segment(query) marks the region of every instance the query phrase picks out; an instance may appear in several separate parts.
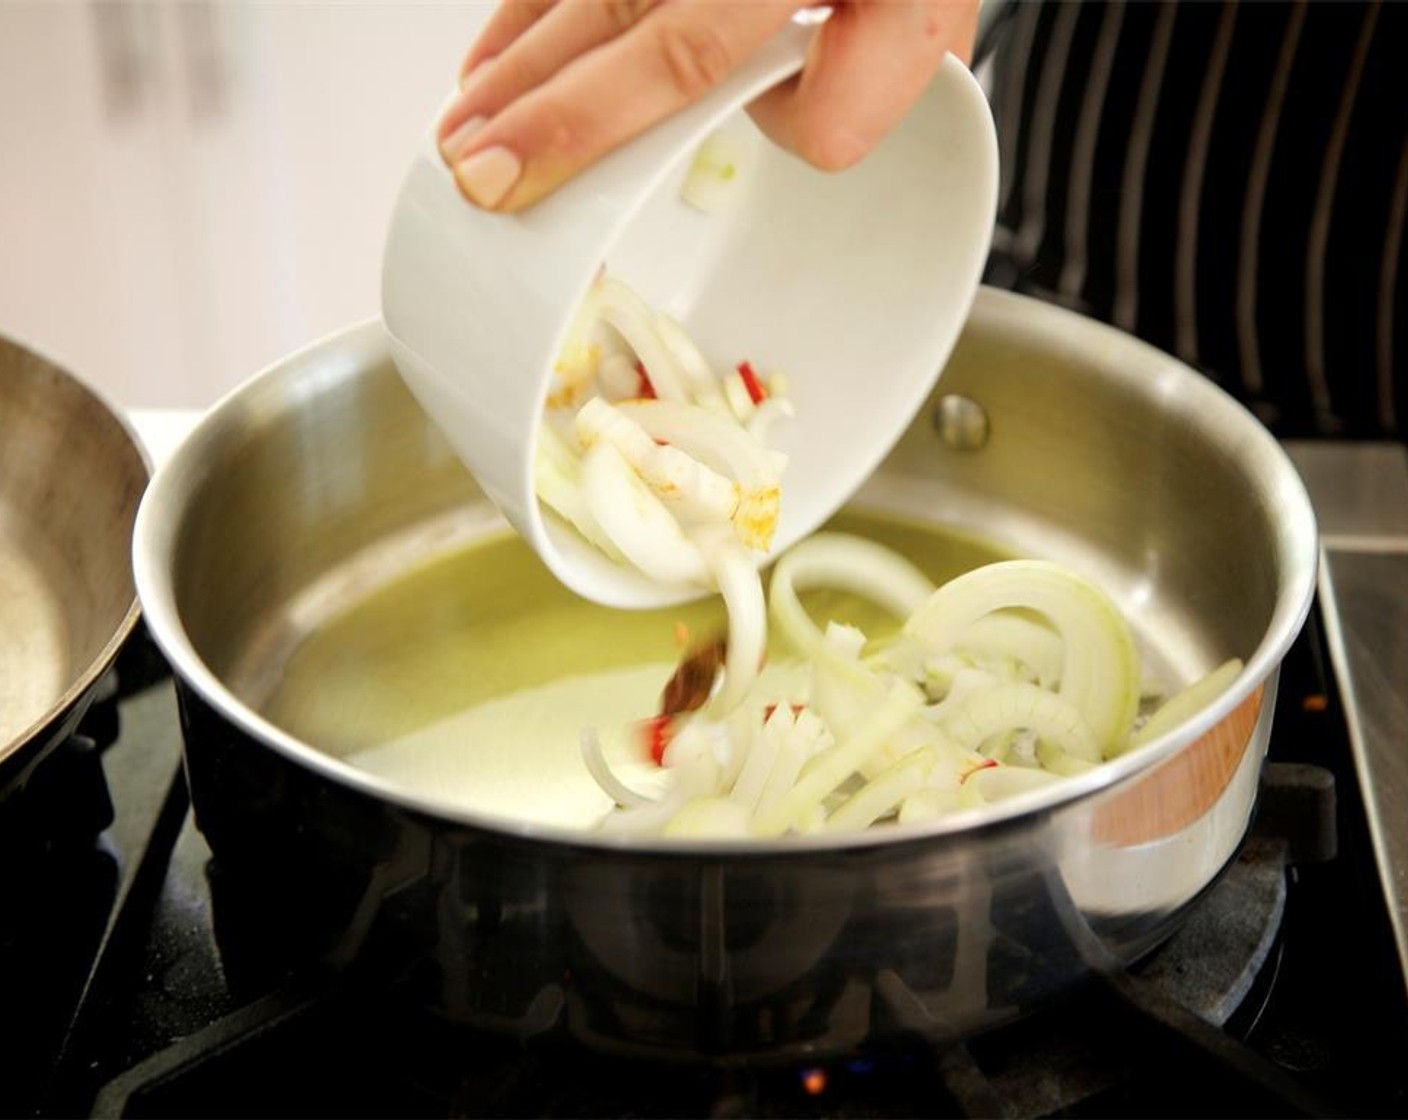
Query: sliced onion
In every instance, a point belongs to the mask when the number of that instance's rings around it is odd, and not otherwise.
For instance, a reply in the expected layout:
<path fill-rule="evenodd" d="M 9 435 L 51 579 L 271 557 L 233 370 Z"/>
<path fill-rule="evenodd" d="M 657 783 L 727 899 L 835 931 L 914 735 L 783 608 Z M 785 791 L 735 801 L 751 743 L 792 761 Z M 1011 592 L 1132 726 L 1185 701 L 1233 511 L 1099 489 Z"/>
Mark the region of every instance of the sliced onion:
<path fill-rule="evenodd" d="M 701 142 L 687 171 L 680 193 L 681 198 L 690 205 L 705 213 L 712 213 L 720 210 L 736 197 L 747 151 L 740 138 L 725 130 L 718 130 L 711 133 Z"/>
<path fill-rule="evenodd" d="M 619 406 L 622 412 L 637 422 L 652 438 L 680 448 L 715 470 L 735 479 L 746 488 L 758 488 L 777 485 L 778 477 L 770 452 L 750 436 L 743 427 L 728 417 L 662 399 L 623 401 Z"/>
<path fill-rule="evenodd" d="M 710 706 L 713 711 L 727 713 L 739 705 L 757 680 L 765 653 L 767 640 L 766 609 L 761 582 L 752 557 L 736 542 L 727 541 L 710 550 L 711 568 L 725 603 L 728 617 L 728 631 L 723 683 Z"/>
<path fill-rule="evenodd" d="M 978 688 L 962 696 L 944 714 L 937 726 L 946 740 L 959 750 L 975 751 L 990 738 L 1011 731 L 1028 728 L 1043 742 L 1076 758 L 1098 761 L 1101 755 L 1099 744 L 1075 707 L 1059 696 L 1027 683 L 1007 683 Z"/>
<path fill-rule="evenodd" d="M 866 713 L 879 702 L 884 693 L 884 678 L 866 668 L 858 659 L 847 656 L 829 643 L 823 643 L 812 656 L 812 681 L 811 706 L 839 738 L 847 735 L 862 721 Z"/>
<path fill-rule="evenodd" d="M 656 396 L 662 400 L 689 401 L 688 379 L 657 328 L 655 311 L 625 283 L 611 276 L 602 276 L 594 284 L 591 296 L 593 306 L 600 318 L 617 331 L 640 360 L 647 373 Z"/>
<path fill-rule="evenodd" d="M 790 713 L 785 705 L 778 705 L 759 732 L 751 736 L 746 759 L 729 794 L 750 812 L 755 808 L 781 749 L 786 732 L 791 724 Z"/>
<path fill-rule="evenodd" d="M 630 789 L 614 773 L 607 762 L 598 736 L 594 728 L 587 727 L 582 730 L 580 739 L 582 756 L 589 773 L 606 794 L 617 804 L 624 807 L 638 807 L 656 804 L 657 800 Z"/>
<path fill-rule="evenodd" d="M 745 429 L 728 417 L 673 402 L 661 400 L 622 402 L 621 411 L 639 424 L 652 438 L 678 448 L 707 466 L 737 481 L 740 487 L 739 504 L 734 516 L 734 526 L 740 541 L 752 548 L 765 551 L 770 545 L 780 507 L 780 488 L 777 474 L 768 451 L 749 436 Z"/>
<path fill-rule="evenodd" d="M 776 397 L 769 397 L 760 404 L 755 406 L 744 424 L 749 434 L 760 443 L 768 443 L 773 425 L 780 419 L 792 419 L 795 415 L 795 409 L 789 399 Z"/>
<path fill-rule="evenodd" d="M 758 800 L 754 817 L 755 822 L 760 816 L 764 819 L 776 812 L 783 800 L 794 787 L 805 765 L 811 756 L 809 743 L 805 734 L 794 726 L 782 736 L 778 753 Z"/>
<path fill-rule="evenodd" d="M 660 835 L 684 802 L 678 799 L 672 798 L 647 806 L 618 809 L 610 812 L 601 819 L 596 827 L 604 833 L 645 836 Z"/>
<path fill-rule="evenodd" d="M 737 512 L 739 501 L 739 486 L 676 447 L 657 444 L 641 426 L 605 400 L 598 397 L 587 401 L 576 414 L 575 424 L 581 445 L 588 450 L 602 439 L 609 442 L 663 502 L 680 516 L 696 520 L 729 522 Z"/>
<path fill-rule="evenodd" d="M 631 356 L 623 350 L 616 350 L 603 355 L 598 370 L 598 379 L 604 398 L 613 401 L 635 398 L 640 395 L 640 377 L 635 367 L 635 363 Z"/>
<path fill-rule="evenodd" d="M 906 619 L 934 594 L 934 585 L 918 568 L 889 549 L 858 537 L 835 533 L 822 533 L 811 537 L 787 552 L 775 565 L 769 587 L 772 621 L 802 656 L 815 657 L 825 645 L 823 635 L 800 602 L 799 591 L 822 586 L 849 591 L 874 602 L 899 619 Z"/>
<path fill-rule="evenodd" d="M 762 715 L 755 708 L 741 705 L 720 722 L 704 719 L 696 721 L 704 724 L 710 736 L 720 763 L 720 791 L 727 792 L 734 787 L 750 754 Z"/>
<path fill-rule="evenodd" d="M 583 457 L 581 470 L 582 490 L 589 511 L 607 536 L 628 561 L 650 578 L 665 584 L 707 585 L 709 572 L 697 547 L 687 538 L 676 520 L 639 478 L 615 448 L 604 442 L 598 444 Z"/>
<path fill-rule="evenodd" d="M 823 639 L 826 646 L 848 660 L 859 661 L 867 641 L 866 635 L 859 628 L 832 620 L 828 622 Z"/>
<path fill-rule="evenodd" d="M 1098 765 L 1098 762 L 1071 754 L 1048 742 L 1038 742 L 1037 754 L 1042 768 L 1055 774 L 1063 776 L 1072 776 L 1086 772 Z"/>
<path fill-rule="evenodd" d="M 957 648 L 982 660 L 1004 659 L 1026 665 L 1042 688 L 1053 688 L 1059 683 L 1063 661 L 1063 645 L 1059 634 L 1042 623 L 1008 612 L 994 612 L 975 621 L 965 632 Z"/>
<path fill-rule="evenodd" d="M 719 379 L 700 350 L 676 320 L 662 312 L 657 312 L 654 321 L 657 332 L 683 374 L 692 398 L 698 405 L 713 411 L 728 414 L 729 408 L 724 396 Z"/>
<path fill-rule="evenodd" d="M 908 683 L 896 680 L 891 682 L 881 703 L 868 713 L 860 727 L 815 761 L 776 806 L 756 814 L 755 831 L 762 836 L 777 836 L 796 826 L 809 811 L 866 764 L 870 757 L 917 715 L 922 705 L 922 696 Z"/>
<path fill-rule="evenodd" d="M 974 772 L 970 775 L 965 784 L 989 802 L 1016 796 L 1047 787 L 1061 779 L 1059 775 L 1043 770 L 1031 768 L 999 765 Z"/>
<path fill-rule="evenodd" d="M 1234 658 L 1225 662 L 1203 677 L 1168 698 L 1130 739 L 1130 746 L 1142 745 L 1190 720 L 1226 691 L 1243 671 L 1243 661 Z"/>
<path fill-rule="evenodd" d="M 955 787 L 950 789 L 927 788 L 919 790 L 905 799 L 900 808 L 898 820 L 903 825 L 937 818 L 959 808 L 960 788 Z"/>
<path fill-rule="evenodd" d="M 1059 692 L 1080 714 L 1104 752 L 1113 754 L 1121 747 L 1132 726 L 1138 706 L 1139 672 L 1137 655 L 1127 623 L 1109 598 L 1091 583 L 1054 564 L 1030 559 L 994 563 L 964 574 L 941 586 L 905 625 L 905 632 L 919 639 L 936 655 L 961 646 L 965 632 L 977 621 L 990 613 L 1017 608 L 1035 611 L 1049 619 L 1062 640 L 1063 660 Z"/>
<path fill-rule="evenodd" d="M 620 561 L 624 558 L 590 511 L 581 489 L 581 463 L 551 425 L 546 423 L 540 426 L 538 443 L 534 464 L 534 479 L 535 491 L 542 502 L 570 523 L 586 539 L 614 560 Z"/>
<path fill-rule="evenodd" d="M 568 325 L 563 342 L 553 366 L 553 381 L 546 400 L 549 407 L 564 407 L 573 405 L 587 392 L 592 381 L 597 377 L 603 353 L 601 345 L 595 337 L 597 330 L 597 314 L 593 292 L 589 291 L 588 296 L 578 305 Z"/>
<path fill-rule="evenodd" d="M 850 797 L 827 818 L 825 825 L 826 831 L 852 831 L 867 828 L 882 817 L 896 810 L 898 806 L 923 786 L 934 760 L 932 751 L 921 749 L 910 754 L 879 774 Z"/>
<path fill-rule="evenodd" d="M 663 830 L 664 836 L 701 839 L 724 838 L 744 838 L 750 834 L 747 811 L 729 798 L 714 796 L 698 796 L 687 801 L 670 820 Z"/>
<path fill-rule="evenodd" d="M 730 618 L 724 670 L 706 706 L 684 718 L 665 754 L 667 793 L 654 802 L 615 776 L 593 731 L 582 732 L 585 767 L 618 806 L 604 827 L 671 835 L 733 837 L 865 828 L 895 813 L 905 822 L 1028 792 L 1157 736 L 1193 716 L 1234 681 L 1242 665 L 1232 661 L 1170 699 L 1131 735 L 1142 689 L 1134 640 L 1120 611 L 1098 588 L 1055 564 L 1020 560 L 988 565 L 935 588 L 917 567 L 881 545 L 840 534 L 819 534 L 781 559 L 771 580 L 771 618 L 812 667 L 812 688 L 800 715 L 784 703 L 765 721 L 746 705 L 760 673 L 769 615 L 752 551 L 768 548 L 777 524 L 784 457 L 763 445 L 768 426 L 791 405 L 771 398 L 756 406 L 751 379 L 737 382 L 749 399 L 730 401 L 731 378 L 720 379 L 678 322 L 650 308 L 623 283 L 599 277 L 570 328 L 558 369 L 560 402 L 545 413 L 534 475 L 539 498 L 592 541 L 659 583 L 719 588 Z M 858 593 L 906 621 L 898 637 L 865 658 L 862 632 L 833 622 L 824 633 L 801 604 L 801 592 L 818 586 Z M 650 377 L 656 400 L 641 400 L 637 358 Z M 570 423 L 584 452 L 581 458 L 559 425 Z M 927 707 L 915 680 L 941 701 Z M 564 407 L 591 393 L 575 417 Z"/>
<path fill-rule="evenodd" d="M 937 720 L 955 709 L 960 701 L 973 692 L 1009 683 L 1018 683 L 984 668 L 980 669 L 965 661 L 961 661 L 948 670 L 947 685 L 943 700 L 927 708 L 926 713 L 931 720 Z"/>
<path fill-rule="evenodd" d="M 741 375 L 736 373 L 725 376 L 722 381 L 722 389 L 725 400 L 733 415 L 740 422 L 752 429 L 749 422 L 761 406 L 756 403 L 743 381 Z"/>
<path fill-rule="evenodd" d="M 700 761 L 672 771 L 673 784 L 665 796 L 651 804 L 623 809 L 609 813 L 598 825 L 604 831 L 623 833 L 659 835 L 667 826 L 670 821 L 690 799 L 700 796 L 710 796 L 716 784 L 717 766 L 710 761 Z"/>

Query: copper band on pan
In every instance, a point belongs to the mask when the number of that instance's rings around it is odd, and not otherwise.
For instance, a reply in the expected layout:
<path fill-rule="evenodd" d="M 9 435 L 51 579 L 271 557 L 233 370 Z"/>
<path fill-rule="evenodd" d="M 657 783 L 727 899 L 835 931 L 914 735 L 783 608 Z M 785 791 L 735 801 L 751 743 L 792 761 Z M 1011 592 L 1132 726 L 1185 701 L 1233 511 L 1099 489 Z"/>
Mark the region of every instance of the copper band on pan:
<path fill-rule="evenodd" d="M 1126 786 L 1093 812 L 1091 836 L 1099 844 L 1128 847 L 1170 837 L 1199 819 L 1215 804 L 1232 779 L 1251 744 L 1262 708 L 1265 685 L 1259 685 L 1243 702 L 1199 739 L 1134 783 Z"/>

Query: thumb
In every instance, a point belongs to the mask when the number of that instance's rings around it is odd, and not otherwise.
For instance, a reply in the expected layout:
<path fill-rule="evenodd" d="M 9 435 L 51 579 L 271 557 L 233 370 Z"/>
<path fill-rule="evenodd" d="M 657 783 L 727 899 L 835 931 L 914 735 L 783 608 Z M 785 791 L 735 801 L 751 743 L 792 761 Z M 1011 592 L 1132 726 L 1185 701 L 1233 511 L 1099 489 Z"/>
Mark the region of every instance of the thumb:
<path fill-rule="evenodd" d="M 804 69 L 797 77 L 757 99 L 748 110 L 759 127 L 777 143 L 823 171 L 840 171 L 861 160 L 916 102 L 949 51 L 970 55 L 977 24 L 977 4 L 971 0 L 877 0 L 836 6 L 814 40 Z"/>

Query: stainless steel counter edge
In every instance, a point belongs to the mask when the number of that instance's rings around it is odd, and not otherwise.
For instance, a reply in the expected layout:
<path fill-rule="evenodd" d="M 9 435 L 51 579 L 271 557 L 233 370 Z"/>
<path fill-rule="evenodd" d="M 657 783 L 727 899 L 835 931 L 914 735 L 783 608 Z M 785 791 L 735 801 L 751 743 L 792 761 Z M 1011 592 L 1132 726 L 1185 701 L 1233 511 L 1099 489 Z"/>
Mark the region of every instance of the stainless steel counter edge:
<path fill-rule="evenodd" d="M 1330 656 L 1345 708 L 1350 740 L 1403 973 L 1408 984 L 1408 454 L 1402 445 L 1385 443 L 1287 442 L 1286 448 L 1306 483 L 1320 523 L 1322 555 L 1319 590 Z"/>

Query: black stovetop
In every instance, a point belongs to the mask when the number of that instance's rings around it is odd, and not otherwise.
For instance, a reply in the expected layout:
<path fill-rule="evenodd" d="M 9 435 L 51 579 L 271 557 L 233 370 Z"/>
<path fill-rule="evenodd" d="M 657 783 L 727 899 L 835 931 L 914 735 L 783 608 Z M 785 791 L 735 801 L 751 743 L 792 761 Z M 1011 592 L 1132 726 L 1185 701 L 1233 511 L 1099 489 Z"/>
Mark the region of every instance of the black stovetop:
<path fill-rule="evenodd" d="M 1273 740 L 1256 826 L 1234 864 L 1169 943 L 1124 975 L 1099 979 L 1017 1024 L 942 1049 L 904 1036 L 814 1065 L 752 1069 L 666 1066 L 591 1053 L 561 1036 L 550 1018 L 531 1042 L 510 1041 L 441 1020 L 356 977 L 290 961 L 268 950 L 271 931 L 242 928 L 241 885 L 223 879 L 190 815 L 180 768 L 180 730 L 174 690 L 159 657 L 140 634 L 119 660 L 118 686 L 97 701 L 75 739 L 51 760 L 23 810 L 0 822 L 0 987 L 11 1029 L 0 1087 L 0 1115 L 226 1116 L 585 1115 L 811 1116 L 1403 1115 L 1408 1106 L 1408 1000 L 1383 902 L 1340 710 L 1314 617 L 1284 666 Z"/>

